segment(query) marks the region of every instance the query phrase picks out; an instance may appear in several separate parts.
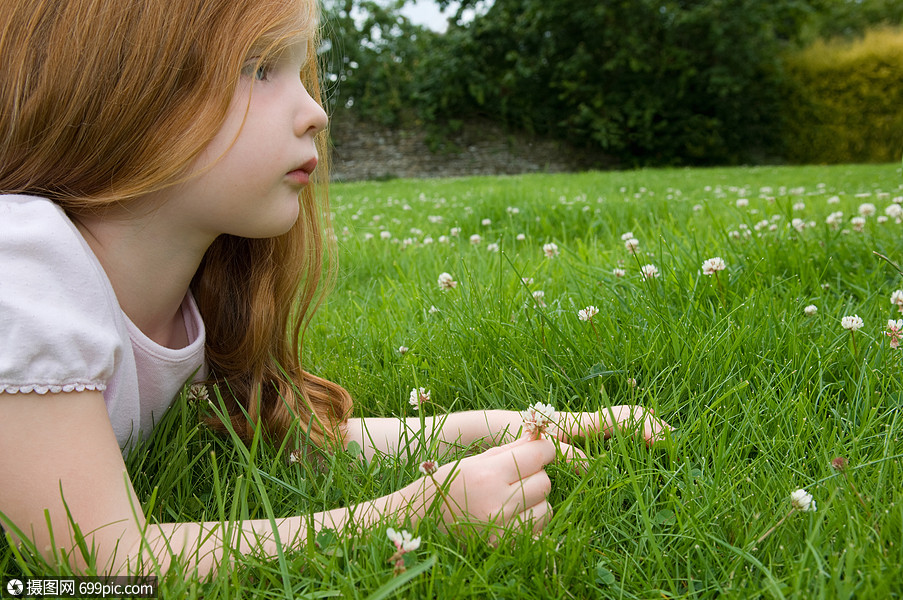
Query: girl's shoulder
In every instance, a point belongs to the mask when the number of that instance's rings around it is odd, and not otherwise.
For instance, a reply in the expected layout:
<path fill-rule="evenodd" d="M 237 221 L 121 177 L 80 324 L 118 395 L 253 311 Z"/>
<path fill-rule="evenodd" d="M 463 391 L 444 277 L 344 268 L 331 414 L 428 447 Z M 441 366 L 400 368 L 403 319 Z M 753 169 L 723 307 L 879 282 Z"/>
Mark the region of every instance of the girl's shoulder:
<path fill-rule="evenodd" d="M 30 196 L 0 195 L 0 338 L 0 391 L 41 393 L 90 389 L 103 391 L 123 350 L 121 327 L 117 320 L 118 304 L 108 279 L 85 241 L 62 209 L 47 199 Z"/>

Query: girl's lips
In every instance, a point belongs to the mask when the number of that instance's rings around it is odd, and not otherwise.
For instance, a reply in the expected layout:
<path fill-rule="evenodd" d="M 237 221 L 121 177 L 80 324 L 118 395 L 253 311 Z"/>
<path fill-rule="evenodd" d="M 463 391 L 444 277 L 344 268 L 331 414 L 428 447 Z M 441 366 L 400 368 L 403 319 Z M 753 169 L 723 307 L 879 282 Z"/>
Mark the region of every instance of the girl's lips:
<path fill-rule="evenodd" d="M 310 181 L 310 176 L 316 167 L 318 162 L 316 156 L 294 170 L 286 174 L 286 178 L 293 183 L 303 186 L 307 185 Z"/>
<path fill-rule="evenodd" d="M 308 184 L 310 180 L 310 173 L 302 169 L 297 169 L 288 173 L 284 176 L 292 183 L 297 185 L 304 186 Z"/>

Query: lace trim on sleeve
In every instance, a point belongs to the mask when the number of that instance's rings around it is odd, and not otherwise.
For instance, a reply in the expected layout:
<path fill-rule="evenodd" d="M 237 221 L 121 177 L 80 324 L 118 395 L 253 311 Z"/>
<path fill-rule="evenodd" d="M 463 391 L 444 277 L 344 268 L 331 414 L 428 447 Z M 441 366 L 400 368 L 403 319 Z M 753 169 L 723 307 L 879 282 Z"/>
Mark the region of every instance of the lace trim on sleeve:
<path fill-rule="evenodd" d="M 107 386 L 103 383 L 91 382 L 77 382 L 66 384 L 46 384 L 10 385 L 0 384 L 0 391 L 11 394 L 20 393 L 36 393 L 41 395 L 49 393 L 92 391 L 105 391 Z"/>

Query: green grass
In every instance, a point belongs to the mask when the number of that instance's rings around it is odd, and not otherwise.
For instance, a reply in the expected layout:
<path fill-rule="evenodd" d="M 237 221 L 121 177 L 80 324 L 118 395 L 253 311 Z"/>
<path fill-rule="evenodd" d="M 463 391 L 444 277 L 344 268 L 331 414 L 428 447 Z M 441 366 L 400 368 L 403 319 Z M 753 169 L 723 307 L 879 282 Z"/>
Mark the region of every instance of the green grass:
<path fill-rule="evenodd" d="M 412 528 L 424 540 L 407 565 L 410 578 L 394 577 L 385 527 L 412 527 L 395 521 L 342 539 L 325 533 L 276 560 L 251 556 L 206 582 L 176 569 L 162 585 L 166 597 L 658 598 L 729 597 L 883 598 L 903 596 L 902 381 L 903 350 L 891 350 L 884 332 L 888 318 L 903 318 L 888 301 L 903 277 L 874 251 L 903 264 L 903 224 L 877 219 L 903 190 L 898 165 L 830 167 L 676 170 L 343 184 L 331 192 L 340 252 L 339 282 L 311 326 L 305 351 L 306 367 L 347 387 L 356 399 L 355 416 L 412 415 L 407 399 L 412 386 L 431 389 L 430 411 L 488 408 L 523 409 L 538 399 L 568 410 L 595 410 L 610 404 L 647 404 L 678 429 L 670 440 L 649 449 L 632 438 L 590 439 L 583 445 L 593 461 L 582 477 L 563 465 L 549 466 L 555 517 L 538 540 L 513 532 L 495 549 L 477 540 L 447 535 L 429 518 Z M 183 398 L 158 429 L 149 447 L 128 457 L 130 473 L 148 514 L 162 521 L 281 516 L 321 510 L 389 493 L 417 477 L 418 454 L 364 463 L 345 452 L 327 457 L 325 467 L 289 464 L 270 447 L 245 452 L 197 425 L 198 407 Z M 790 492 L 805 487 L 817 501 L 818 511 L 793 514 L 762 542 L 756 541 L 790 511 Z M 0 550 L 0 573 L 39 569 L 34 558 L 17 559 L 5 544 Z M 853 231 L 849 220 L 866 201 L 878 207 L 860 232 Z M 717 280 L 700 273 L 703 260 L 720 255 L 728 265 Z M 854 345 L 839 320 L 853 313 L 865 320 Z M 630 230 L 640 242 L 639 254 L 629 255 L 620 236 Z M 436 282 L 440 272 L 451 272 L 459 286 L 443 293 Z M 578 320 L 576 311 L 592 304 L 600 310 L 591 324 Z M 829 464 L 838 455 L 848 459 L 847 480 Z M 645 282 L 640 265 L 656 264 L 661 277 Z M 824 224 L 834 210 L 845 213 L 840 230 Z M 561 253 L 550 260 L 541 250 L 544 243 L 556 243 Z M 794 217 L 815 224 L 799 232 L 788 225 Z M 544 307 L 532 300 L 536 290 L 544 291 Z M 809 303 L 819 307 L 814 317 L 802 312 Z"/>

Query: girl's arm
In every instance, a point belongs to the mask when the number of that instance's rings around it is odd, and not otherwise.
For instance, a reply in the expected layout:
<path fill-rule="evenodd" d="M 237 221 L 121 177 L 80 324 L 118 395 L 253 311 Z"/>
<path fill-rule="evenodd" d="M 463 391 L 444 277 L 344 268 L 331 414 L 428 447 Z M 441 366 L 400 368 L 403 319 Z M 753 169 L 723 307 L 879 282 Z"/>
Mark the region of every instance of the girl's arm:
<path fill-rule="evenodd" d="M 451 446 L 467 447 L 478 441 L 487 446 L 491 446 L 509 442 L 520 435 L 523 422 L 520 412 L 505 410 L 459 412 L 427 417 L 383 418 L 349 419 L 344 440 L 357 442 L 368 459 L 380 453 L 396 454 L 407 447 L 416 447 L 421 439 L 438 444 L 438 454 L 442 455 Z M 617 429 L 639 433 L 649 444 L 662 438 L 665 431 L 672 429 L 668 424 L 654 416 L 654 410 L 632 405 L 619 405 L 592 412 L 558 412 L 558 430 L 551 426 L 550 431 L 565 443 L 572 439 L 601 433 L 607 438 Z M 564 450 L 567 455 L 571 450 L 565 446 Z"/>
<path fill-rule="evenodd" d="M 422 438 L 428 443 L 438 443 L 437 453 L 441 456 L 453 446 L 468 447 L 479 441 L 485 446 L 494 446 L 512 441 L 519 436 L 523 424 L 519 412 L 503 410 L 457 412 L 433 416 L 401 418 L 363 418 L 349 419 L 345 431 L 345 442 L 356 441 L 361 447 L 367 459 L 379 454 L 396 454 L 405 449 L 414 449 L 418 447 Z"/>
<path fill-rule="evenodd" d="M 366 527 L 388 517 L 420 519 L 436 498 L 436 482 L 446 488 L 439 508 L 444 519 L 473 521 L 503 526 L 514 520 L 529 520 L 540 530 L 551 516 L 546 498 L 551 485 L 542 467 L 555 457 L 554 445 L 547 441 L 520 441 L 442 467 L 433 478 L 421 478 L 392 494 L 353 506 L 302 516 L 276 519 L 276 528 L 268 519 L 224 524 L 218 522 L 153 524 L 147 523 L 131 484 L 100 393 L 87 391 L 45 395 L 0 393 L 0 522 L 8 531 L 11 522 L 53 564 L 59 562 L 57 547 L 68 553 L 74 569 L 86 566 L 70 527 L 69 514 L 95 555 L 98 573 L 153 573 L 156 562 L 165 573 L 173 556 L 183 556 L 203 575 L 215 569 L 226 551 L 277 553 L 277 534 L 282 547 L 296 547 L 306 540 L 308 529 Z"/>

